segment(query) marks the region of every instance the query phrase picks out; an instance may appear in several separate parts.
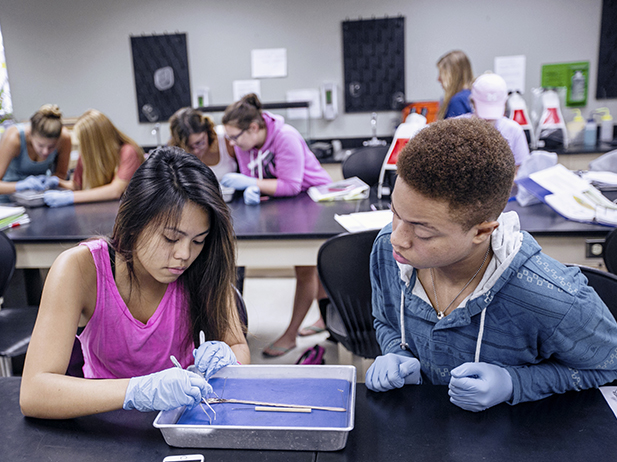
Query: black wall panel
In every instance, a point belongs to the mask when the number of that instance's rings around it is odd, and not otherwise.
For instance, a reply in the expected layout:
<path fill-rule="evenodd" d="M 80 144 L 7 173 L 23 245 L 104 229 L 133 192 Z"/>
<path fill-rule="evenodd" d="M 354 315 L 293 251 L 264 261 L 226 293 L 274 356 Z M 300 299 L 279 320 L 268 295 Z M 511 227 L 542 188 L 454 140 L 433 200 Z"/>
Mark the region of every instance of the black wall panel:
<path fill-rule="evenodd" d="M 596 99 L 617 98 L 617 0 L 603 0 L 600 43 L 598 65 L 598 74 L 596 92 Z"/>
<path fill-rule="evenodd" d="M 345 112 L 367 112 L 378 111 L 399 110 L 405 105 L 405 71 L 404 48 L 404 17 L 349 21 L 342 22 L 344 61 L 345 91 Z"/>
<path fill-rule="evenodd" d="M 158 122 L 167 121 L 176 110 L 182 107 L 191 106 L 191 99 L 186 34 L 166 34 L 159 35 L 136 37 L 131 37 L 132 52 L 139 121 L 144 122 Z"/>

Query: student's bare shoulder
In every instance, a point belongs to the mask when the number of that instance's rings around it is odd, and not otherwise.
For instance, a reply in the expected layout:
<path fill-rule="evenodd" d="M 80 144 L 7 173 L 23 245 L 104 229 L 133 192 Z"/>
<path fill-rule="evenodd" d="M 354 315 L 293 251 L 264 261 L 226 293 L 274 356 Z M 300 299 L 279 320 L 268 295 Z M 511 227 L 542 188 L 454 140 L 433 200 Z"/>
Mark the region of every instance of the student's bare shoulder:
<path fill-rule="evenodd" d="M 88 247 L 84 245 L 78 245 L 61 253 L 54 262 L 50 271 L 50 277 L 58 276 L 64 279 L 78 280 L 82 282 L 92 281 L 96 281 L 96 269 L 93 257 Z"/>
<path fill-rule="evenodd" d="M 1 138 L 2 144 L 5 147 L 12 148 L 13 150 L 17 150 L 20 148 L 21 142 L 19 131 L 17 126 L 13 125 L 14 126 L 9 127 Z"/>
<path fill-rule="evenodd" d="M 72 142 L 71 135 L 67 128 L 63 126 L 59 139 L 59 144 L 64 147 L 69 147 L 69 149 L 72 145 Z"/>

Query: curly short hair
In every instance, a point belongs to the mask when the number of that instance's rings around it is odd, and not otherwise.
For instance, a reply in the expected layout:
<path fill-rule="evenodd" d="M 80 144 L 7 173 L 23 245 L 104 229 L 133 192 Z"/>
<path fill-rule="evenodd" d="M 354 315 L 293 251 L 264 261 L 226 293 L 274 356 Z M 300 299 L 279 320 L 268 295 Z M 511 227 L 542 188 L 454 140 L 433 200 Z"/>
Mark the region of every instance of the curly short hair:
<path fill-rule="evenodd" d="M 188 144 L 190 135 L 205 132 L 207 136 L 209 145 L 212 146 L 217 137 L 214 123 L 211 118 L 205 115 L 199 111 L 190 107 L 178 109 L 169 119 L 169 125 L 171 138 L 167 145 L 179 147 L 188 152 L 192 152 Z"/>
<path fill-rule="evenodd" d="M 488 122 L 477 117 L 448 119 L 432 123 L 412 138 L 400 153 L 397 163 L 397 175 L 408 185 L 421 194 L 432 199 L 447 202 L 454 219 L 467 231 L 477 224 L 497 218 L 506 206 L 512 188 L 515 171 L 514 157 L 507 142 L 500 133 Z"/>

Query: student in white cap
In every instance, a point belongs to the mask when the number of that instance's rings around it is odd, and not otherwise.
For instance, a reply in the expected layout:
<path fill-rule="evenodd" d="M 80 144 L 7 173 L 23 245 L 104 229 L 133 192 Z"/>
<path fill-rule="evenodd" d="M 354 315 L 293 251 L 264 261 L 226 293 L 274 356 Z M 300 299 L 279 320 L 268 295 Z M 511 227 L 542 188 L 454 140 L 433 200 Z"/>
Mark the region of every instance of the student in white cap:
<path fill-rule="evenodd" d="M 528 143 L 522 128 L 518 123 L 504 116 L 505 106 L 508 96 L 507 86 L 505 80 L 498 75 L 490 72 L 486 72 L 476 78 L 472 85 L 470 98 L 473 106 L 473 115 L 491 122 L 507 141 L 514 155 L 515 163 L 517 169 L 530 155 Z M 468 117 L 473 116 L 470 114 L 465 114 L 460 117 Z"/>

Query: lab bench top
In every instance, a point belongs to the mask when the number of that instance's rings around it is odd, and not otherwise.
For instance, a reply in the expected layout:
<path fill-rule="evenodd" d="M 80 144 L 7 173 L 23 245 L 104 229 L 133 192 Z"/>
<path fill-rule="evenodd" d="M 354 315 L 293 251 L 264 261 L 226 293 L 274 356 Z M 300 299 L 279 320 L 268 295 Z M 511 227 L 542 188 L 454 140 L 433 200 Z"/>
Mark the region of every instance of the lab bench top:
<path fill-rule="evenodd" d="M 364 200 L 327 202 L 315 203 L 305 192 L 295 197 L 283 198 L 270 198 L 255 206 L 244 205 L 241 194 L 237 194 L 233 201 L 229 203 L 236 235 L 239 240 L 280 239 L 325 239 L 342 233 L 346 230 L 334 220 L 335 214 L 345 214 L 370 210 L 370 205 L 379 202 L 374 196 Z M 107 235 L 111 234 L 119 203 L 115 201 L 111 201 L 54 208 L 40 207 L 26 209 L 32 221 L 28 225 L 6 230 L 7 235 L 16 243 L 77 242 L 98 235 Z M 543 203 L 522 208 L 516 201 L 510 201 L 506 207 L 505 211 L 514 210 L 519 214 L 522 229 L 534 235 L 563 235 L 606 234 L 612 229 L 605 226 L 575 222 L 564 219 Z M 605 193 L 611 200 L 617 197 L 617 192 Z"/>
<path fill-rule="evenodd" d="M 560 155 L 591 154 L 596 154 L 601 155 L 607 152 L 617 149 L 617 138 L 611 143 L 600 141 L 594 146 L 589 147 L 582 144 L 573 144 L 569 145 L 567 149 L 560 148 L 552 150 L 554 149 L 537 148 L 551 152 L 555 152 Z"/>
<path fill-rule="evenodd" d="M 0 433 L 0 459 L 13 462 L 28 461 L 123 462 L 161 462 L 166 455 L 205 454 L 206 462 L 235 462 L 241 460 L 263 462 L 310 462 L 315 460 L 315 453 L 309 452 L 237 450 L 181 448 L 172 448 L 166 444 L 160 431 L 152 426 L 157 413 L 121 410 L 66 420 L 45 420 L 23 417 L 19 407 L 19 388 L 21 381 L 20 377 L 0 378 Z"/>
<path fill-rule="evenodd" d="M 335 215 L 370 210 L 370 200 L 348 201 L 340 201 L 324 203 L 316 203 L 305 193 L 289 198 L 269 198 L 255 206 L 244 205 L 241 194 L 236 193 L 234 200 L 228 204 L 231 210 L 234 228 L 237 238 L 241 240 L 270 239 L 325 239 L 345 231 L 334 219 Z M 119 204 L 118 200 L 98 203 L 82 204 L 56 208 L 40 207 L 26 209 L 31 221 L 28 225 L 7 230 L 7 234 L 15 243 L 76 242 L 98 235 L 111 235 Z"/>
<path fill-rule="evenodd" d="M 389 205 L 387 201 L 380 202 L 373 196 L 364 200 L 314 203 L 305 192 L 295 197 L 287 198 L 271 198 L 256 206 L 245 206 L 240 193 L 229 205 L 237 238 L 237 265 L 252 268 L 276 268 L 316 265 L 319 248 L 329 238 L 345 232 L 344 228 L 334 219 L 335 215 L 368 211 L 373 203 L 381 207 Z M 45 207 L 28 209 L 32 223 L 5 231 L 17 247 L 17 268 L 49 268 L 60 253 L 76 243 L 92 237 L 111 234 L 118 207 L 117 201 L 89 204 L 81 204 L 53 209 Z M 582 223 L 566 220 L 544 204 L 522 207 L 515 202 L 509 202 L 506 209 L 518 211 L 522 229 L 531 233 L 538 241 L 547 255 L 564 262 L 595 266 L 598 262 L 585 256 L 585 239 L 603 239 L 611 229 L 605 226 Z"/>
<path fill-rule="evenodd" d="M 364 384 L 357 384 L 354 428 L 350 432 L 344 449 L 332 452 L 309 452 L 171 448 L 166 444 L 159 430 L 151 425 L 157 414 L 121 410 L 67 420 L 44 420 L 22 417 L 18 402 L 20 377 L 0 378 L 0 426 L 2 433 L 0 452 L 2 460 L 19 461 L 50 460 L 73 460 L 82 462 L 161 461 L 167 455 L 203 453 L 207 462 L 248 460 L 255 461 L 379 462 L 420 461 L 424 462 L 498 460 L 504 462 L 525 461 L 560 462 L 565 460 L 594 461 L 614 460 L 617 449 L 617 420 L 599 390 L 593 389 L 550 396 L 542 400 L 513 406 L 504 403 L 479 413 L 465 411 L 450 403 L 446 386 L 420 385 L 379 393 L 369 391 Z"/>

